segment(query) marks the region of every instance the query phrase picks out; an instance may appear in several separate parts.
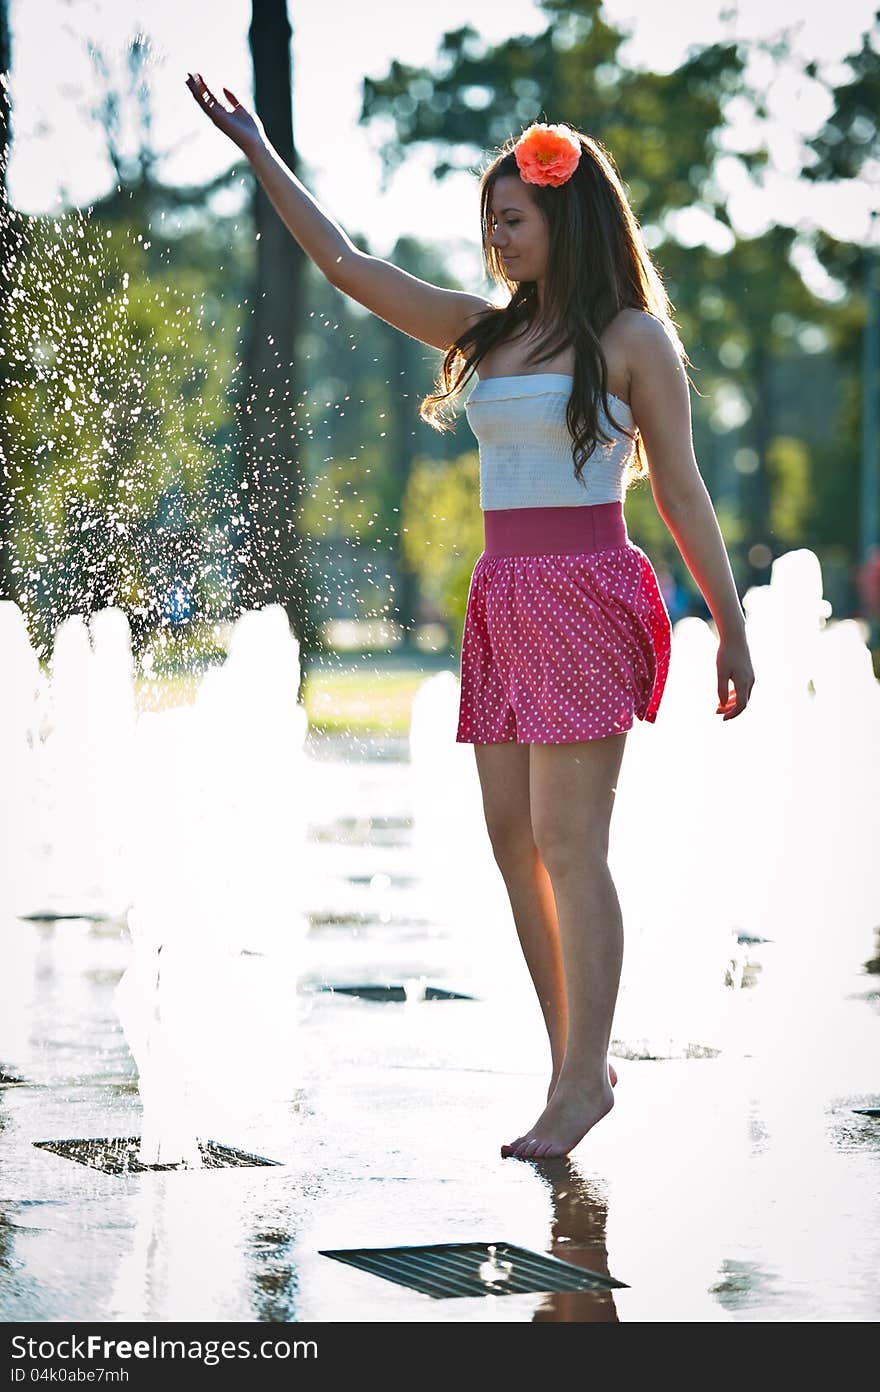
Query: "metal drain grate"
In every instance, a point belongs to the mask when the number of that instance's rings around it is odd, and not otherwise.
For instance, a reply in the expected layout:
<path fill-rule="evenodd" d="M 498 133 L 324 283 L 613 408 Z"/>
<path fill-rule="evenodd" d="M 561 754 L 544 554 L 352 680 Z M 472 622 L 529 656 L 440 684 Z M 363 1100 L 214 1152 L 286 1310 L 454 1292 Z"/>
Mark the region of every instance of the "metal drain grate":
<path fill-rule="evenodd" d="M 863 1108 L 853 1108 L 852 1110 L 855 1112 L 863 1115 L 875 1117 L 880 1116 L 880 1107 L 867 1107 Z"/>
<path fill-rule="evenodd" d="M 35 1146 L 111 1175 L 119 1175 L 152 1171 L 175 1171 L 190 1168 L 181 1164 L 164 1164 L 146 1165 L 139 1162 L 140 1137 L 113 1137 L 40 1141 L 32 1142 Z M 212 1169 L 279 1165 L 276 1161 L 208 1140 L 198 1144 L 204 1169 Z"/>
<path fill-rule="evenodd" d="M 339 994 L 353 995 L 364 999 L 376 1001 L 405 1001 L 407 997 L 406 987 L 401 984 L 376 985 L 372 984 L 338 985 L 321 983 L 318 990 Z M 429 985 L 424 988 L 423 996 L 424 1000 L 474 1000 L 473 996 L 464 993 Z"/>
<path fill-rule="evenodd" d="M 86 910 L 77 912 L 39 911 L 16 916 L 25 922 L 42 923 L 51 923 L 69 921 L 87 921 L 97 923 L 102 923 L 111 921 L 110 915 L 100 912 Z"/>
<path fill-rule="evenodd" d="M 322 1250 L 319 1254 L 347 1263 L 376 1276 L 436 1298 L 464 1297 L 569 1291 L 593 1291 L 629 1287 L 615 1278 L 597 1274 L 551 1256 L 534 1252 L 511 1243 L 453 1243 L 424 1246 Z"/>

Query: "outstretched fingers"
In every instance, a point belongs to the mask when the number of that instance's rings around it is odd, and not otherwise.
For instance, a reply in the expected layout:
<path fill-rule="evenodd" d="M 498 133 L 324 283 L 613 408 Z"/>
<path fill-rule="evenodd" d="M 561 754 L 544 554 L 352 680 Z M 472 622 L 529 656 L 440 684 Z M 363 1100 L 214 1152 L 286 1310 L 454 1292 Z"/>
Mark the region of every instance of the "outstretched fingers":
<path fill-rule="evenodd" d="M 211 115 L 218 106 L 223 111 L 222 105 L 204 81 L 200 73 L 189 73 L 187 77 L 187 85 L 198 103 L 207 110 Z"/>

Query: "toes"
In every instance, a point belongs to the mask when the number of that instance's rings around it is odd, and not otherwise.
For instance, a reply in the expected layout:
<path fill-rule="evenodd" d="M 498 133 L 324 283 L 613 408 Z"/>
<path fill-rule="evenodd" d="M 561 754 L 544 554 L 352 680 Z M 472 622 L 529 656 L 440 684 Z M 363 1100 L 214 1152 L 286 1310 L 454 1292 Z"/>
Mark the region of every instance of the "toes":
<path fill-rule="evenodd" d="M 559 1151 L 559 1147 L 528 1133 L 509 1143 L 501 1144 L 501 1156 L 505 1158 L 512 1156 L 531 1159 L 538 1158 L 546 1158 L 548 1152 L 565 1153 Z"/>
<path fill-rule="evenodd" d="M 536 1159 L 556 1158 L 567 1153 L 563 1148 L 550 1142 L 541 1141 L 533 1137 L 524 1139 L 518 1143 L 501 1147 L 501 1155 L 506 1158 L 511 1156 L 515 1158 Z"/>

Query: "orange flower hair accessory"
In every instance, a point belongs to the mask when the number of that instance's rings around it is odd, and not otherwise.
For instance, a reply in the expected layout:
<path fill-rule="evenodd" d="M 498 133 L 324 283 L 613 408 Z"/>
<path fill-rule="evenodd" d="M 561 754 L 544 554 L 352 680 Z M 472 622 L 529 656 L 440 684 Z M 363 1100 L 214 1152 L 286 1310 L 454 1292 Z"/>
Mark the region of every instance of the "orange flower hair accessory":
<path fill-rule="evenodd" d="M 516 142 L 514 153 L 522 181 L 532 184 L 558 186 L 568 181 L 577 167 L 581 156 L 581 146 L 574 134 L 566 127 L 556 124 L 536 123 L 529 127 Z"/>

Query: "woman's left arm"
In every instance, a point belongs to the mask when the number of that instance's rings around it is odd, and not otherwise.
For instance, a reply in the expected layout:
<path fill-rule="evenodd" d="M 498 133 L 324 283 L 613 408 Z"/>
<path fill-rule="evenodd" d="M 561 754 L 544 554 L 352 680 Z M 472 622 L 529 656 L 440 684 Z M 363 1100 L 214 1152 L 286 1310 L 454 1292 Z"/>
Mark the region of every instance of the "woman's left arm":
<path fill-rule="evenodd" d="M 714 508 L 694 454 L 688 381 L 678 351 L 660 321 L 644 312 L 634 316 L 629 328 L 630 404 L 647 452 L 653 494 L 657 507 L 715 620 L 720 640 L 717 664 L 719 705 L 716 713 L 732 719 L 746 708 L 755 680 L 745 632 L 745 617 Z M 729 694 L 731 682 L 736 696 Z"/>

